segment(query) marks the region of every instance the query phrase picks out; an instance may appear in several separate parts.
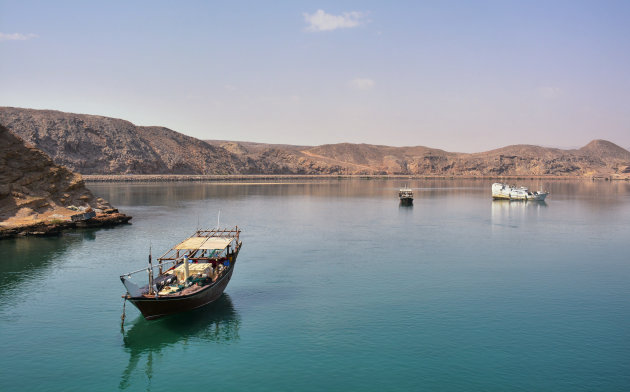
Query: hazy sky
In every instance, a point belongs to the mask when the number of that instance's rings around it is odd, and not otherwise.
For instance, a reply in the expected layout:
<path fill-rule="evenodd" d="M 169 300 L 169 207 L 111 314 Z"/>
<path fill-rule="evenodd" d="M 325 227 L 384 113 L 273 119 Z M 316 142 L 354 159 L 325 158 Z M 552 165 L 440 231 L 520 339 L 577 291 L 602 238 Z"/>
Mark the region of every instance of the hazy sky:
<path fill-rule="evenodd" d="M 138 125 L 161 125 L 201 139 L 223 139 L 310 145 L 344 142 L 395 145 L 423 145 L 453 151 L 474 152 L 519 143 L 578 148 L 593 139 L 606 139 L 630 149 L 630 1 L 308 1 L 120 1 L 0 1 L 0 106 L 13 106 L 102 115 L 126 119 Z"/>

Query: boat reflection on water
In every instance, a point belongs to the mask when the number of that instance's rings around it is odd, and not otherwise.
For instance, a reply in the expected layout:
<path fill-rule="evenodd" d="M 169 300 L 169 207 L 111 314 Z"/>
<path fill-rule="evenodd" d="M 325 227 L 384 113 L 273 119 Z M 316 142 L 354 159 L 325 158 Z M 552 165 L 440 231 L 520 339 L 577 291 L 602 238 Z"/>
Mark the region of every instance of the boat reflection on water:
<path fill-rule="evenodd" d="M 521 201 L 499 200 L 493 200 L 491 203 L 491 219 L 493 226 L 499 226 L 518 227 L 518 224 L 526 219 L 535 218 L 549 205 L 544 201 Z"/>
<path fill-rule="evenodd" d="M 153 354 L 160 354 L 162 350 L 177 344 L 185 344 L 199 340 L 226 344 L 238 340 L 240 319 L 228 294 L 224 293 L 221 297 L 214 302 L 201 308 L 183 313 L 177 314 L 153 321 L 147 321 L 140 314 L 131 327 L 124 334 L 123 339 L 125 351 L 129 353 L 129 362 L 121 377 L 119 389 L 124 390 L 131 386 L 131 378 L 142 359 L 146 357 L 146 366 L 143 373 L 151 380 L 153 372 L 152 366 L 153 360 Z"/>

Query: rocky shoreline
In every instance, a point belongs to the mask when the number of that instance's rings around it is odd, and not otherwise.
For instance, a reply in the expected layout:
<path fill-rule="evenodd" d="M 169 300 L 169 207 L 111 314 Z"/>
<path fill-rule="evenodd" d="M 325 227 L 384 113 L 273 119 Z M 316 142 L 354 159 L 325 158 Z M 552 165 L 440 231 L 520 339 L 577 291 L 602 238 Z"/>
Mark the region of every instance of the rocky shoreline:
<path fill-rule="evenodd" d="M 429 180 L 434 179 L 467 179 L 490 180 L 520 180 L 533 179 L 556 180 L 630 180 L 630 176 L 582 176 L 568 175 L 564 176 L 550 175 L 525 175 L 503 176 L 476 176 L 464 175 L 460 176 L 414 175 L 295 175 L 278 174 L 256 175 L 203 175 L 153 174 L 123 175 L 82 175 L 85 182 L 97 183 L 104 182 L 185 182 L 248 181 L 275 180 L 311 180 L 354 179 L 368 180 L 377 179 L 425 179 Z"/>
<path fill-rule="evenodd" d="M 93 228 L 110 227 L 123 224 L 128 224 L 132 217 L 118 212 L 118 210 L 114 209 L 110 211 L 96 214 L 96 216 L 90 219 L 82 221 L 75 221 L 65 220 L 61 221 L 39 222 L 20 226 L 10 227 L 0 227 L 0 239 L 29 236 L 54 236 L 59 235 L 68 230 L 74 229 Z"/>

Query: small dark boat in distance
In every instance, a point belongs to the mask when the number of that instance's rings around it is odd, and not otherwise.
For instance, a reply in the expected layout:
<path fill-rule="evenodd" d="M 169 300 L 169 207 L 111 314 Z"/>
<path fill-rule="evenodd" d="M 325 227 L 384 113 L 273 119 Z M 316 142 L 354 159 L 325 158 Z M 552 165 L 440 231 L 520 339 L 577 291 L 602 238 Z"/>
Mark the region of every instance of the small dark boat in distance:
<path fill-rule="evenodd" d="M 399 194 L 400 204 L 403 205 L 412 205 L 413 203 L 413 193 L 412 189 L 411 189 L 406 186 L 405 186 L 399 190 Z"/>
<path fill-rule="evenodd" d="M 133 303 L 147 320 L 155 319 L 167 315 L 195 309 L 213 302 L 220 297 L 230 281 L 241 245 L 239 228 L 229 229 L 198 230 L 192 235 L 172 248 L 158 259 L 158 265 L 153 265 L 150 254 L 148 268 L 119 276 L 127 291 L 123 298 Z M 143 272 L 148 274 L 148 285 L 141 287 L 131 281 L 131 276 Z M 159 276 L 154 277 L 154 271 L 157 267 Z"/>

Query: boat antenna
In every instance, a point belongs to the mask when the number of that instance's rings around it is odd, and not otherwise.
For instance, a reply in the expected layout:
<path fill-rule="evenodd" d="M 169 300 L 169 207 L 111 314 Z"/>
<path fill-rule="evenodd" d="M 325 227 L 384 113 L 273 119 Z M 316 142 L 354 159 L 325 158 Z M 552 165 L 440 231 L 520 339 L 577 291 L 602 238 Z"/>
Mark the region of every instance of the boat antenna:
<path fill-rule="evenodd" d="M 221 211 L 219 209 L 218 213 L 217 222 L 217 229 L 221 228 L 220 227 L 220 215 Z"/>
<path fill-rule="evenodd" d="M 154 294 L 153 285 L 153 270 L 152 261 L 151 248 L 151 244 L 150 242 L 149 262 L 149 266 L 147 270 L 149 275 L 149 294 Z"/>

